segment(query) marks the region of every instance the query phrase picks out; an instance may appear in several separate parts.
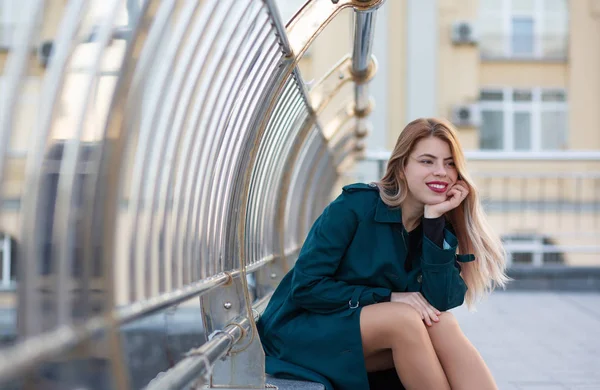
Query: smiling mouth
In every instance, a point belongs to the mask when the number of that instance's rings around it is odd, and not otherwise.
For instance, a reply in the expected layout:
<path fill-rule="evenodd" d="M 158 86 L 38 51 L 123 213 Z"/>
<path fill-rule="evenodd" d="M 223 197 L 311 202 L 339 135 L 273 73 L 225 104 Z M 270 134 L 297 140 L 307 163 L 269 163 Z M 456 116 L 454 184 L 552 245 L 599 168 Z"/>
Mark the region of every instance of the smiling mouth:
<path fill-rule="evenodd" d="M 433 191 L 437 193 L 444 193 L 446 190 L 448 186 L 447 184 L 429 183 L 426 185 Z"/>

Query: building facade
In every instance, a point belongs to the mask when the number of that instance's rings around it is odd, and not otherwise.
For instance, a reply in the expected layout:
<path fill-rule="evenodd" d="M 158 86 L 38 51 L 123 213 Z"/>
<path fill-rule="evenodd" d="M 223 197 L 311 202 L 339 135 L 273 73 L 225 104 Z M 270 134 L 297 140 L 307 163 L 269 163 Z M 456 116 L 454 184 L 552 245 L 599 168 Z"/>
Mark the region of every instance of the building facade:
<path fill-rule="evenodd" d="M 400 1 L 388 0 L 378 15 L 374 51 L 378 61 L 378 72 L 371 92 L 377 103 L 370 119 L 373 125 L 367 144 L 378 165 L 367 161 L 352 179 L 374 180 L 381 175 L 381 166 L 403 128 L 410 120 L 425 116 L 442 116 L 452 121 L 456 126 L 486 208 L 495 227 L 505 239 L 513 261 L 538 265 L 556 262 L 578 265 L 600 265 L 600 109 L 600 0 L 546 0 L 412 0 Z M 346 18 L 340 18 L 318 38 L 303 64 L 308 79 L 334 64 L 349 43 L 344 41 L 351 24 L 351 11 Z"/>

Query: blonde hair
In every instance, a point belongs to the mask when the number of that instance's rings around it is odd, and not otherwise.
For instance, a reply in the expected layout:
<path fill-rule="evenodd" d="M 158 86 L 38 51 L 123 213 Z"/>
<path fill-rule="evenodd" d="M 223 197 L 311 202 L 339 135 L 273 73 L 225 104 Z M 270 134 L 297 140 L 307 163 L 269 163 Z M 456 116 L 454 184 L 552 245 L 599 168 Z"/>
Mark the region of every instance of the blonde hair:
<path fill-rule="evenodd" d="M 480 299 L 491 292 L 497 286 L 504 287 L 509 280 L 506 274 L 506 254 L 499 237 L 493 230 L 488 222 L 484 211 L 481 205 L 477 188 L 466 170 L 465 158 L 456 133 L 451 123 L 443 119 L 427 118 L 420 118 L 409 123 L 401 133 L 389 160 L 384 177 L 377 184 L 380 190 L 380 195 L 383 202 L 390 207 L 399 208 L 407 196 L 408 188 L 403 172 L 409 156 L 418 142 L 423 138 L 436 137 L 446 142 L 450 147 L 459 178 L 463 180 L 469 188 L 469 194 L 460 206 L 446 213 L 446 218 L 452 225 L 458 239 L 458 252 L 464 254 L 471 253 L 475 255 L 475 261 L 461 264 L 461 275 L 468 287 L 465 299 L 470 309 Z"/>

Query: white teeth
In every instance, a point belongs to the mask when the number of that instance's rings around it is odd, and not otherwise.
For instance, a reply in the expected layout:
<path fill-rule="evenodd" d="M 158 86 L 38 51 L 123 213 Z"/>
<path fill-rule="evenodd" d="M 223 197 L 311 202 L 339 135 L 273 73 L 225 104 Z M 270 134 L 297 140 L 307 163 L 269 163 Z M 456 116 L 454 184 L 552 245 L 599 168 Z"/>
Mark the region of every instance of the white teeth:
<path fill-rule="evenodd" d="M 429 186 L 437 189 L 444 189 L 445 187 L 444 185 L 434 184 L 429 184 Z"/>

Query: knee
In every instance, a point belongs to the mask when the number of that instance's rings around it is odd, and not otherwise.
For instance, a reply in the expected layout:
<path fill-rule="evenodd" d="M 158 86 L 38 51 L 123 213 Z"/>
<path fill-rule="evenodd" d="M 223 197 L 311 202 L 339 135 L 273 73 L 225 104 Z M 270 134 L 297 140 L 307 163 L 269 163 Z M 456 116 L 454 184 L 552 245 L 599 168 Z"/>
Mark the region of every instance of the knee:
<path fill-rule="evenodd" d="M 459 324 L 455 316 L 450 312 L 444 312 L 439 316 L 439 321 L 430 328 L 429 329 L 433 331 L 454 332 L 461 332 Z"/>
<path fill-rule="evenodd" d="M 414 308 L 407 304 L 401 303 L 394 303 L 393 309 L 390 313 L 389 320 L 392 327 L 398 335 L 402 336 L 413 337 L 421 332 L 426 333 L 426 328 L 420 315 Z"/>
<path fill-rule="evenodd" d="M 442 312 L 440 316 L 438 316 L 440 320 L 439 323 L 448 326 L 458 326 L 458 322 L 455 316 L 450 312 Z"/>

